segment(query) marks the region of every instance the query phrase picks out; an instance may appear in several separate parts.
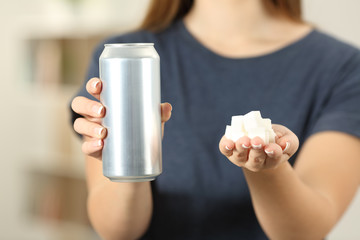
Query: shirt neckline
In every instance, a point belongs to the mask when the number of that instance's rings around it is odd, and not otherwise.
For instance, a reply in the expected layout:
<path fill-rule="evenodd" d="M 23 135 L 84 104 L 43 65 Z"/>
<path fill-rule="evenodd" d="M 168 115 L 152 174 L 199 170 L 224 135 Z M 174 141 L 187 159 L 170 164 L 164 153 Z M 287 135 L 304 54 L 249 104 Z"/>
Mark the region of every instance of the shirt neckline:
<path fill-rule="evenodd" d="M 233 62 L 251 60 L 257 60 L 269 58 L 274 57 L 278 55 L 280 55 L 303 44 L 314 35 L 318 31 L 315 29 L 313 29 L 308 33 L 302 37 L 284 46 L 283 47 L 267 53 L 255 56 L 243 57 L 229 57 L 223 56 L 213 51 L 205 46 L 194 37 L 188 30 L 185 24 L 184 23 L 183 19 L 181 19 L 176 23 L 179 27 L 179 29 L 182 34 L 181 35 L 185 37 L 185 39 L 198 48 L 200 48 L 202 52 L 206 54 L 207 56 L 217 58 L 222 60 L 229 61 Z"/>

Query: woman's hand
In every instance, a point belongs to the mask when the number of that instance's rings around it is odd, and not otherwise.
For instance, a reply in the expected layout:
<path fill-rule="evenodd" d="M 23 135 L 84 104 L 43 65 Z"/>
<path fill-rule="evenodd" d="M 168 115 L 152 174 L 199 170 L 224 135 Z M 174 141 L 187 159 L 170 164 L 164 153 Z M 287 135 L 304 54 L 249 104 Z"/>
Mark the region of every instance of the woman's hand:
<path fill-rule="evenodd" d="M 251 139 L 245 136 L 237 140 L 236 143 L 224 136 L 220 141 L 219 146 L 221 153 L 225 155 L 231 162 L 240 167 L 246 168 L 253 172 L 257 172 L 266 169 L 275 168 L 287 160 L 297 151 L 299 144 L 297 136 L 287 128 L 281 125 L 273 124 L 272 127 L 276 134 L 275 143 L 272 143 L 265 145 L 263 140 L 258 137 Z"/>
<path fill-rule="evenodd" d="M 103 139 L 107 136 L 107 131 L 105 127 L 101 125 L 102 119 L 106 114 L 106 110 L 104 106 L 100 103 L 81 96 L 74 98 L 71 105 L 73 111 L 83 116 L 83 118 L 76 119 L 73 126 L 76 132 L 84 136 L 84 141 L 82 146 L 82 150 L 85 154 L 96 158 L 101 160 L 102 150 L 104 144 Z M 86 85 L 86 89 L 88 93 L 95 97 L 96 99 L 100 100 L 100 94 L 102 90 L 102 81 L 98 78 L 93 78 L 88 81 Z M 162 129 L 164 132 L 164 123 L 170 119 L 172 107 L 169 103 L 161 104 L 161 115 Z"/>

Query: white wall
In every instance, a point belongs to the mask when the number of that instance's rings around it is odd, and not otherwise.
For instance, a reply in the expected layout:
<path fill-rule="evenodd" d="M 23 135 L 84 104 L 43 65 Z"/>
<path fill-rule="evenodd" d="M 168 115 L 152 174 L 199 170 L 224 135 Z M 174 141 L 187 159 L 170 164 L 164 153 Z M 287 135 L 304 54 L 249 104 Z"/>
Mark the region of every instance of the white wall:
<path fill-rule="evenodd" d="M 327 32 L 359 47 L 360 47 L 360 31 L 358 26 L 360 22 L 360 0 L 342 0 L 344 1 L 336 0 L 303 0 L 304 15 L 305 19 L 315 24 L 319 28 Z"/>

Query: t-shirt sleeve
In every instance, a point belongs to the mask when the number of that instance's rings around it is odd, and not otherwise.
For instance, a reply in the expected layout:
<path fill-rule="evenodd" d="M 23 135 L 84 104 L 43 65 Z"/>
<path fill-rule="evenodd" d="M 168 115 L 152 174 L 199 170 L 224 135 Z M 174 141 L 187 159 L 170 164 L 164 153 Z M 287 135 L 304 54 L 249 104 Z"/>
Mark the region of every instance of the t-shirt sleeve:
<path fill-rule="evenodd" d="M 323 131 L 340 131 L 360 138 L 360 51 L 357 51 L 342 67 L 337 80 L 331 92 L 330 96 L 312 130 L 311 134 Z"/>

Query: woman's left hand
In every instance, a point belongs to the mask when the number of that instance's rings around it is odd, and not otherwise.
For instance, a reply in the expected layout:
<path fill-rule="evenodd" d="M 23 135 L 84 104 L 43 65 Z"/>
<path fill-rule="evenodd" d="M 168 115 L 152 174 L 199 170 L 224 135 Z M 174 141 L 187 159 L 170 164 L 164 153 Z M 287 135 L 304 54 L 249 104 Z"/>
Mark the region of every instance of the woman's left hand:
<path fill-rule="evenodd" d="M 275 143 L 269 143 L 267 146 L 262 139 L 258 137 L 251 139 L 246 136 L 239 139 L 235 143 L 231 140 L 223 136 L 219 144 L 220 151 L 224 155 L 234 164 L 240 167 L 243 167 L 251 171 L 256 172 L 266 169 L 275 168 L 282 163 L 287 161 L 297 150 L 299 145 L 299 141 L 296 135 L 286 127 L 277 124 L 273 124 L 272 127 L 276 134 Z"/>

